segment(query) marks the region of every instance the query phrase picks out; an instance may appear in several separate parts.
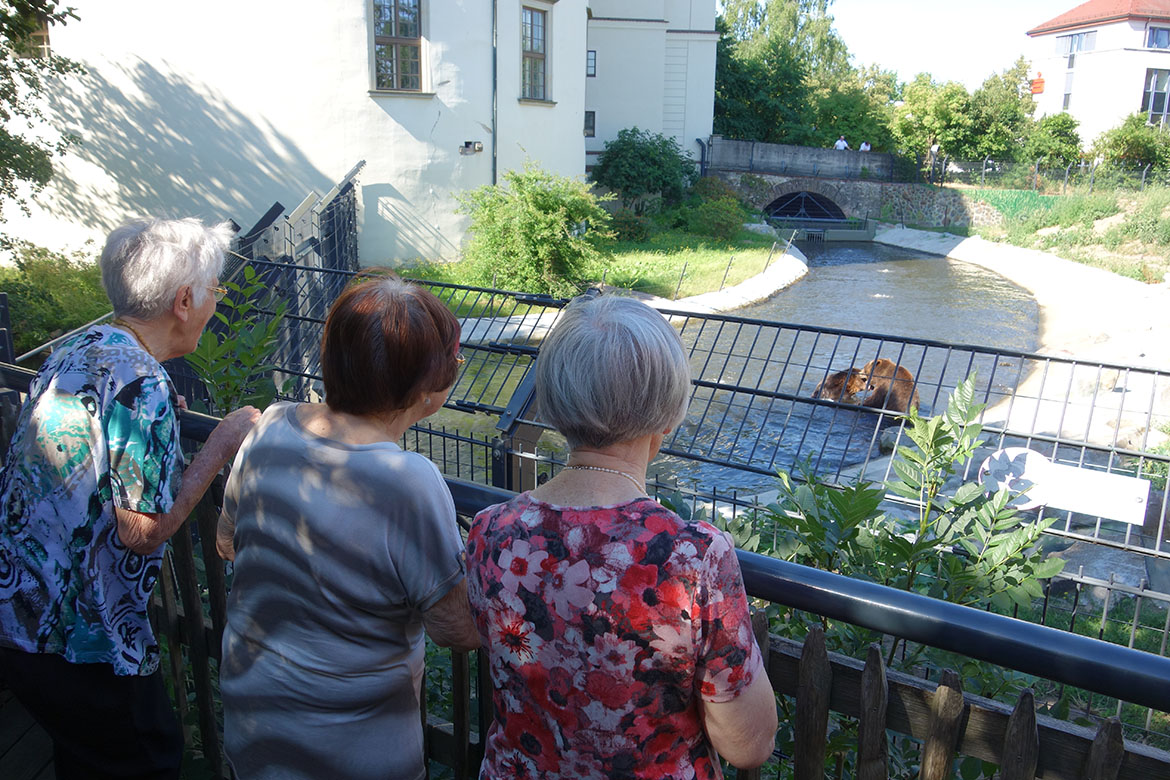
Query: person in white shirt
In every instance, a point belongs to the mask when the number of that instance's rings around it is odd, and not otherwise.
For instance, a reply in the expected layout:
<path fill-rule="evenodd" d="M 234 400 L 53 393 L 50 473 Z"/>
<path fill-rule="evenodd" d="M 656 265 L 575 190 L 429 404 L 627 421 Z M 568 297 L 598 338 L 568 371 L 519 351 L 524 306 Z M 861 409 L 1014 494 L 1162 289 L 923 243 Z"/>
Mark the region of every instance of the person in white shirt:
<path fill-rule="evenodd" d="M 843 135 L 838 138 L 833 147 L 837 150 L 847 150 L 851 148 L 845 139 Z"/>
<path fill-rule="evenodd" d="M 867 152 L 871 150 L 871 144 L 867 141 L 863 141 L 858 149 L 863 152 Z"/>

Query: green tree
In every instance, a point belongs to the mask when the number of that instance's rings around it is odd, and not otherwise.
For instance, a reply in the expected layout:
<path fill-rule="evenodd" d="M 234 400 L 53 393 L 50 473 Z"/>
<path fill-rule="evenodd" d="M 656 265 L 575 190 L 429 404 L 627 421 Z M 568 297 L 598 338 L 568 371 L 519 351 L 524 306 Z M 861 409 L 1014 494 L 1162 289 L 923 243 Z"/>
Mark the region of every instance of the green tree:
<path fill-rule="evenodd" d="M 599 242 L 609 237 L 610 217 L 585 182 L 552 174 L 528 164 L 523 171 L 510 170 L 503 175 L 504 185 L 488 185 L 460 196 L 460 211 L 470 215 L 470 238 L 463 255 L 471 265 L 474 280 L 481 284 L 520 291 L 566 297 L 577 294 L 586 265 L 600 258 Z"/>
<path fill-rule="evenodd" d="M 976 156 L 971 130 L 970 96 L 964 86 L 956 82 L 938 84 L 926 73 L 919 73 L 914 80 L 903 87 L 902 104 L 896 108 L 892 131 L 899 150 L 907 154 L 927 155 L 932 145 L 938 143 L 942 154 L 957 158 L 972 158 Z"/>
<path fill-rule="evenodd" d="M 775 41 L 769 41 L 757 57 L 743 58 L 735 54 L 735 42 L 721 17 L 716 23 L 721 33 L 717 48 L 715 91 L 714 132 L 728 138 L 776 143 L 808 144 L 812 142 L 808 118 L 809 92 L 805 84 L 806 72 L 793 51 Z"/>
<path fill-rule="evenodd" d="M 888 147 L 890 99 L 896 91 L 895 75 L 876 70 L 860 73 L 850 65 L 847 46 L 833 28 L 833 17 L 829 14 L 830 0 L 726 0 L 720 26 L 722 37 L 717 56 L 715 130 L 731 138 L 827 147 L 842 133 L 856 142 L 869 139 L 877 148 Z"/>
<path fill-rule="evenodd" d="M 1034 104 L 1030 89 L 1029 62 L 1021 56 L 1010 69 L 988 77 L 972 95 L 970 103 L 971 123 L 971 141 L 969 145 L 976 158 L 990 157 L 1002 161 L 1015 161 L 1025 149 L 1025 143 L 1032 129 L 1032 119 Z"/>
<path fill-rule="evenodd" d="M 1078 121 L 1069 114 L 1063 113 L 1045 116 L 1038 121 L 1028 138 L 1023 154 L 1023 160 L 1030 162 L 1040 161 L 1044 165 L 1059 165 L 1066 166 L 1077 161 L 1081 155 L 1081 140 L 1077 131 Z"/>
<path fill-rule="evenodd" d="M 52 160 L 76 140 L 71 135 L 55 133 L 48 129 L 41 105 L 51 77 L 81 72 L 80 64 L 38 49 L 35 33 L 77 18 L 72 8 L 64 7 L 55 0 L 0 0 L 0 217 L 5 198 L 27 210 L 24 185 L 34 194 L 47 184 L 53 173 Z"/>
<path fill-rule="evenodd" d="M 1093 151 L 1106 162 L 1125 166 L 1138 168 L 1150 165 L 1157 169 L 1170 168 L 1170 134 L 1148 124 L 1145 114 L 1138 113 L 1129 116 L 1118 126 L 1101 134 L 1093 145 Z"/>
<path fill-rule="evenodd" d="M 693 160 L 681 150 L 674 138 L 632 127 L 619 131 L 617 138 L 607 143 L 591 173 L 594 181 L 618 193 L 623 205 L 641 213 L 651 197 L 660 196 L 668 203 L 678 203 L 686 189 L 695 179 L 697 175 Z"/>

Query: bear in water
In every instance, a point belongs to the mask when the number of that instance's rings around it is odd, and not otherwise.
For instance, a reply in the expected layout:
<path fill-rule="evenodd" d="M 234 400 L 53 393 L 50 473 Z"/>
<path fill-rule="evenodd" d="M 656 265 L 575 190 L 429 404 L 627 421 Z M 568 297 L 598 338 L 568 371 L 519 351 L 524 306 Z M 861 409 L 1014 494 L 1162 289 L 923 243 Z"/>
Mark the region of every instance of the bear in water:
<path fill-rule="evenodd" d="M 866 407 L 907 413 L 911 407 L 919 407 L 919 396 L 912 373 L 904 367 L 884 358 L 867 362 L 861 371 L 863 381 L 870 392 L 859 404 Z"/>
<path fill-rule="evenodd" d="M 860 404 L 859 394 L 868 389 L 866 379 L 858 369 L 852 367 L 845 370 L 834 373 L 826 377 L 814 390 L 812 397 L 852 404 Z"/>

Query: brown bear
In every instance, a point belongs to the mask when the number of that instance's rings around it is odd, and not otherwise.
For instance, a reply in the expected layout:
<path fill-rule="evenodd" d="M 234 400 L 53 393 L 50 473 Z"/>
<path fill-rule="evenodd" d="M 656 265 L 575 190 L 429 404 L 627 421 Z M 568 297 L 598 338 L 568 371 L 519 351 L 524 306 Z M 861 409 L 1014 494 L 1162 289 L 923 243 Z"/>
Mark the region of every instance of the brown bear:
<path fill-rule="evenodd" d="M 890 410 L 905 413 L 912 407 L 919 407 L 919 396 L 912 373 L 904 367 L 884 358 L 869 361 L 860 371 L 870 394 L 860 401 L 861 405 L 869 408 Z"/>
<path fill-rule="evenodd" d="M 813 398 L 818 398 L 852 404 L 860 404 L 859 394 L 867 389 L 866 379 L 858 369 L 852 367 L 845 370 L 834 373 L 826 377 L 816 388 L 813 393 Z"/>

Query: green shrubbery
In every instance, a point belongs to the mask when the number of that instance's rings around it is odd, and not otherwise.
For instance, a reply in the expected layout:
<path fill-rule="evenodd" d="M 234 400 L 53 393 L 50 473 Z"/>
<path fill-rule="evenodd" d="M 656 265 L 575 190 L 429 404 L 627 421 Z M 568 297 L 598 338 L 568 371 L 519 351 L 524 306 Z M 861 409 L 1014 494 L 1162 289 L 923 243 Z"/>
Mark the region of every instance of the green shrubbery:
<path fill-rule="evenodd" d="M 674 138 L 633 128 L 620 130 L 616 139 L 607 143 L 591 173 L 592 180 L 617 193 L 624 207 L 639 213 L 651 211 L 650 205 L 659 197 L 668 206 L 680 201 L 685 191 L 695 181 L 696 173 L 693 161 L 678 145 Z"/>
<path fill-rule="evenodd" d="M 722 197 L 714 200 L 701 200 L 696 204 L 683 207 L 680 211 L 681 221 L 684 227 L 688 232 L 730 240 L 743 226 L 747 215 L 737 199 L 733 197 Z"/>
<path fill-rule="evenodd" d="M 589 264 L 601 258 L 599 243 L 609 237 L 610 216 L 584 182 L 548 173 L 529 164 L 521 171 L 509 171 L 503 175 L 504 185 L 485 186 L 460 196 L 460 210 L 470 216 L 470 239 L 464 250 L 472 282 L 487 286 L 564 297 L 575 295 L 586 280 L 583 275 Z"/>
<path fill-rule="evenodd" d="M 647 240 L 651 233 L 653 224 L 649 218 L 638 214 L 628 209 L 622 208 L 612 214 L 612 226 L 616 238 L 621 241 L 640 242 Z"/>
<path fill-rule="evenodd" d="M 22 354 L 67 332 L 94 320 L 112 310 L 101 284 L 100 270 L 95 260 L 81 251 L 68 256 L 25 242 L 17 241 L 12 244 L 15 260 L 15 268 L 0 268 L 0 290 L 8 294 L 12 329 L 17 354 Z"/>

